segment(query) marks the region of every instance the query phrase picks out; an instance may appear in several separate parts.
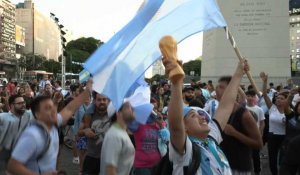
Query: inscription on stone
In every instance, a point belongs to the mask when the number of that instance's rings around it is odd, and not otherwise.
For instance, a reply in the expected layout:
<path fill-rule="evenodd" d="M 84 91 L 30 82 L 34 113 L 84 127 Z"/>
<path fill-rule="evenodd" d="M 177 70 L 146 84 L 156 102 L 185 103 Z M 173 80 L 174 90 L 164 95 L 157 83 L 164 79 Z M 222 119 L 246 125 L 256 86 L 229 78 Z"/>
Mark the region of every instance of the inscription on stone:
<path fill-rule="evenodd" d="M 240 1 L 239 3 L 240 9 L 233 10 L 234 14 L 234 18 L 238 20 L 234 21 L 233 26 L 239 30 L 237 31 L 244 33 L 249 36 L 256 35 L 263 35 L 264 32 L 267 32 L 271 24 L 270 23 L 269 17 L 271 16 L 272 10 L 269 5 L 265 2 L 252 2 L 248 0 L 246 1 Z"/>

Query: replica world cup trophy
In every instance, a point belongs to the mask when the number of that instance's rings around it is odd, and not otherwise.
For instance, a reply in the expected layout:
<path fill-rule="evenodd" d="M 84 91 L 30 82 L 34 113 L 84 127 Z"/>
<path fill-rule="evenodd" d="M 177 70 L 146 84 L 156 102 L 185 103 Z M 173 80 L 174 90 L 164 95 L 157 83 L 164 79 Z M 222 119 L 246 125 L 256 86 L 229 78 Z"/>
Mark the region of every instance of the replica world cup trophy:
<path fill-rule="evenodd" d="M 185 74 L 178 59 L 177 52 L 177 41 L 171 36 L 165 36 L 163 37 L 162 37 L 159 43 L 160 50 L 162 54 L 163 58 L 163 63 L 165 59 L 166 59 L 171 62 L 174 68 L 169 69 L 168 70 L 166 66 L 166 75 L 171 82 L 175 82 L 185 76 Z"/>

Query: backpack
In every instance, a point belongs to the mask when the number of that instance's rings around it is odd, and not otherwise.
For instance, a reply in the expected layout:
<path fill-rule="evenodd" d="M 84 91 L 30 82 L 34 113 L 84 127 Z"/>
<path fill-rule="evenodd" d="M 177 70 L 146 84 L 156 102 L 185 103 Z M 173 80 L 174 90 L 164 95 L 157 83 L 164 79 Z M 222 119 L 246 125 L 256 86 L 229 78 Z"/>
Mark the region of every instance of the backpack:
<path fill-rule="evenodd" d="M 192 162 L 187 166 L 183 167 L 183 169 L 184 175 L 195 175 L 200 166 L 201 156 L 201 151 L 198 145 L 197 144 L 192 142 Z M 154 175 L 172 175 L 173 169 L 173 164 L 169 159 L 169 148 L 168 146 L 166 155 L 162 157 L 162 158 L 159 162 L 153 169 L 151 174 Z"/>
<path fill-rule="evenodd" d="M 38 154 L 37 159 L 38 160 L 40 160 L 48 150 L 50 146 L 51 139 L 49 134 L 47 130 L 44 125 L 37 121 L 30 121 L 28 127 L 33 125 L 37 127 L 40 131 L 43 137 L 44 139 L 45 137 L 45 143 L 41 152 Z M 15 140 L 13 146 L 12 145 L 12 150 L 5 150 L 7 149 L 0 150 L 0 153 L 1 157 L 0 161 L 3 161 L 7 163 L 11 156 L 11 154 L 14 148 L 15 147 L 18 140 L 19 139 Z M 22 132 L 26 129 L 24 127 L 24 130 Z M 21 137 L 21 134 L 20 135 Z"/>

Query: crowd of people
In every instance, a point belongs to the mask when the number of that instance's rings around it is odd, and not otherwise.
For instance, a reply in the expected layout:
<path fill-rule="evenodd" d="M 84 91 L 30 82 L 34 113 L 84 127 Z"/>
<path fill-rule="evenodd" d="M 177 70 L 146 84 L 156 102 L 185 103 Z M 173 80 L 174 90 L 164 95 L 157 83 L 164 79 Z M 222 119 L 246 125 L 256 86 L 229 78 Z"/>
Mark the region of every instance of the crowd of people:
<path fill-rule="evenodd" d="M 139 108 L 132 107 L 130 101 L 125 101 L 119 110 L 115 108 L 109 98 L 92 90 L 92 79 L 83 85 L 78 83 L 72 84 L 68 90 L 61 89 L 61 81 L 48 80 L 46 76 L 39 83 L 35 80 L 18 84 L 10 80 L 1 88 L 0 119 L 0 174 L 24 175 L 39 174 L 67 174 L 62 169 L 63 161 L 59 154 L 64 141 L 63 129 L 67 126 L 71 127 L 72 135 L 73 163 L 78 165 L 80 170 L 77 174 L 90 175 L 131 175 L 172 174 L 181 175 L 185 174 L 208 175 L 242 175 L 261 174 L 261 156 L 268 156 L 271 175 L 285 174 L 290 175 L 300 173 L 300 91 L 290 80 L 286 87 L 279 86 L 275 89 L 273 83 L 268 83 L 268 75 L 262 72 L 260 76 L 263 84 L 261 92 L 257 92 L 252 84 L 246 88 L 240 84 L 245 71 L 250 70 L 246 60 L 239 63 L 233 76 L 220 77 L 215 87 L 211 80 L 206 83 L 192 80 L 189 86 L 183 86 L 183 78 L 163 82 L 151 86 L 151 98 L 150 103 Z M 164 61 L 167 71 L 177 66 L 167 66 L 175 63 Z M 136 119 L 145 115 L 148 120 L 144 123 L 140 123 Z M 264 155 L 260 152 L 265 144 L 268 149 L 268 155 Z M 145 111 L 150 107 L 150 114 Z"/>

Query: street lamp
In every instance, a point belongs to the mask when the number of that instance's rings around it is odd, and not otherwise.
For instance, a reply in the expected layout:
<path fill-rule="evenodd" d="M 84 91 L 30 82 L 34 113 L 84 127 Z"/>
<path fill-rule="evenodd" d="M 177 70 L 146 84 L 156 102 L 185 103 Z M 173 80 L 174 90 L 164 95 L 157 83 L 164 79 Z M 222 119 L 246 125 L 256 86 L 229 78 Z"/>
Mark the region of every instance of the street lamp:
<path fill-rule="evenodd" d="M 64 37 L 65 33 L 66 34 L 62 29 L 65 27 L 61 24 L 59 24 L 59 20 L 55 15 L 54 13 L 50 13 L 50 17 L 54 20 L 60 32 L 61 43 L 62 49 L 62 55 L 61 66 L 62 64 L 61 71 L 61 80 L 63 90 L 65 87 L 65 66 L 66 68 L 65 64 L 66 64 L 64 53 L 65 53 L 66 44 L 65 46 L 66 40 Z"/>

